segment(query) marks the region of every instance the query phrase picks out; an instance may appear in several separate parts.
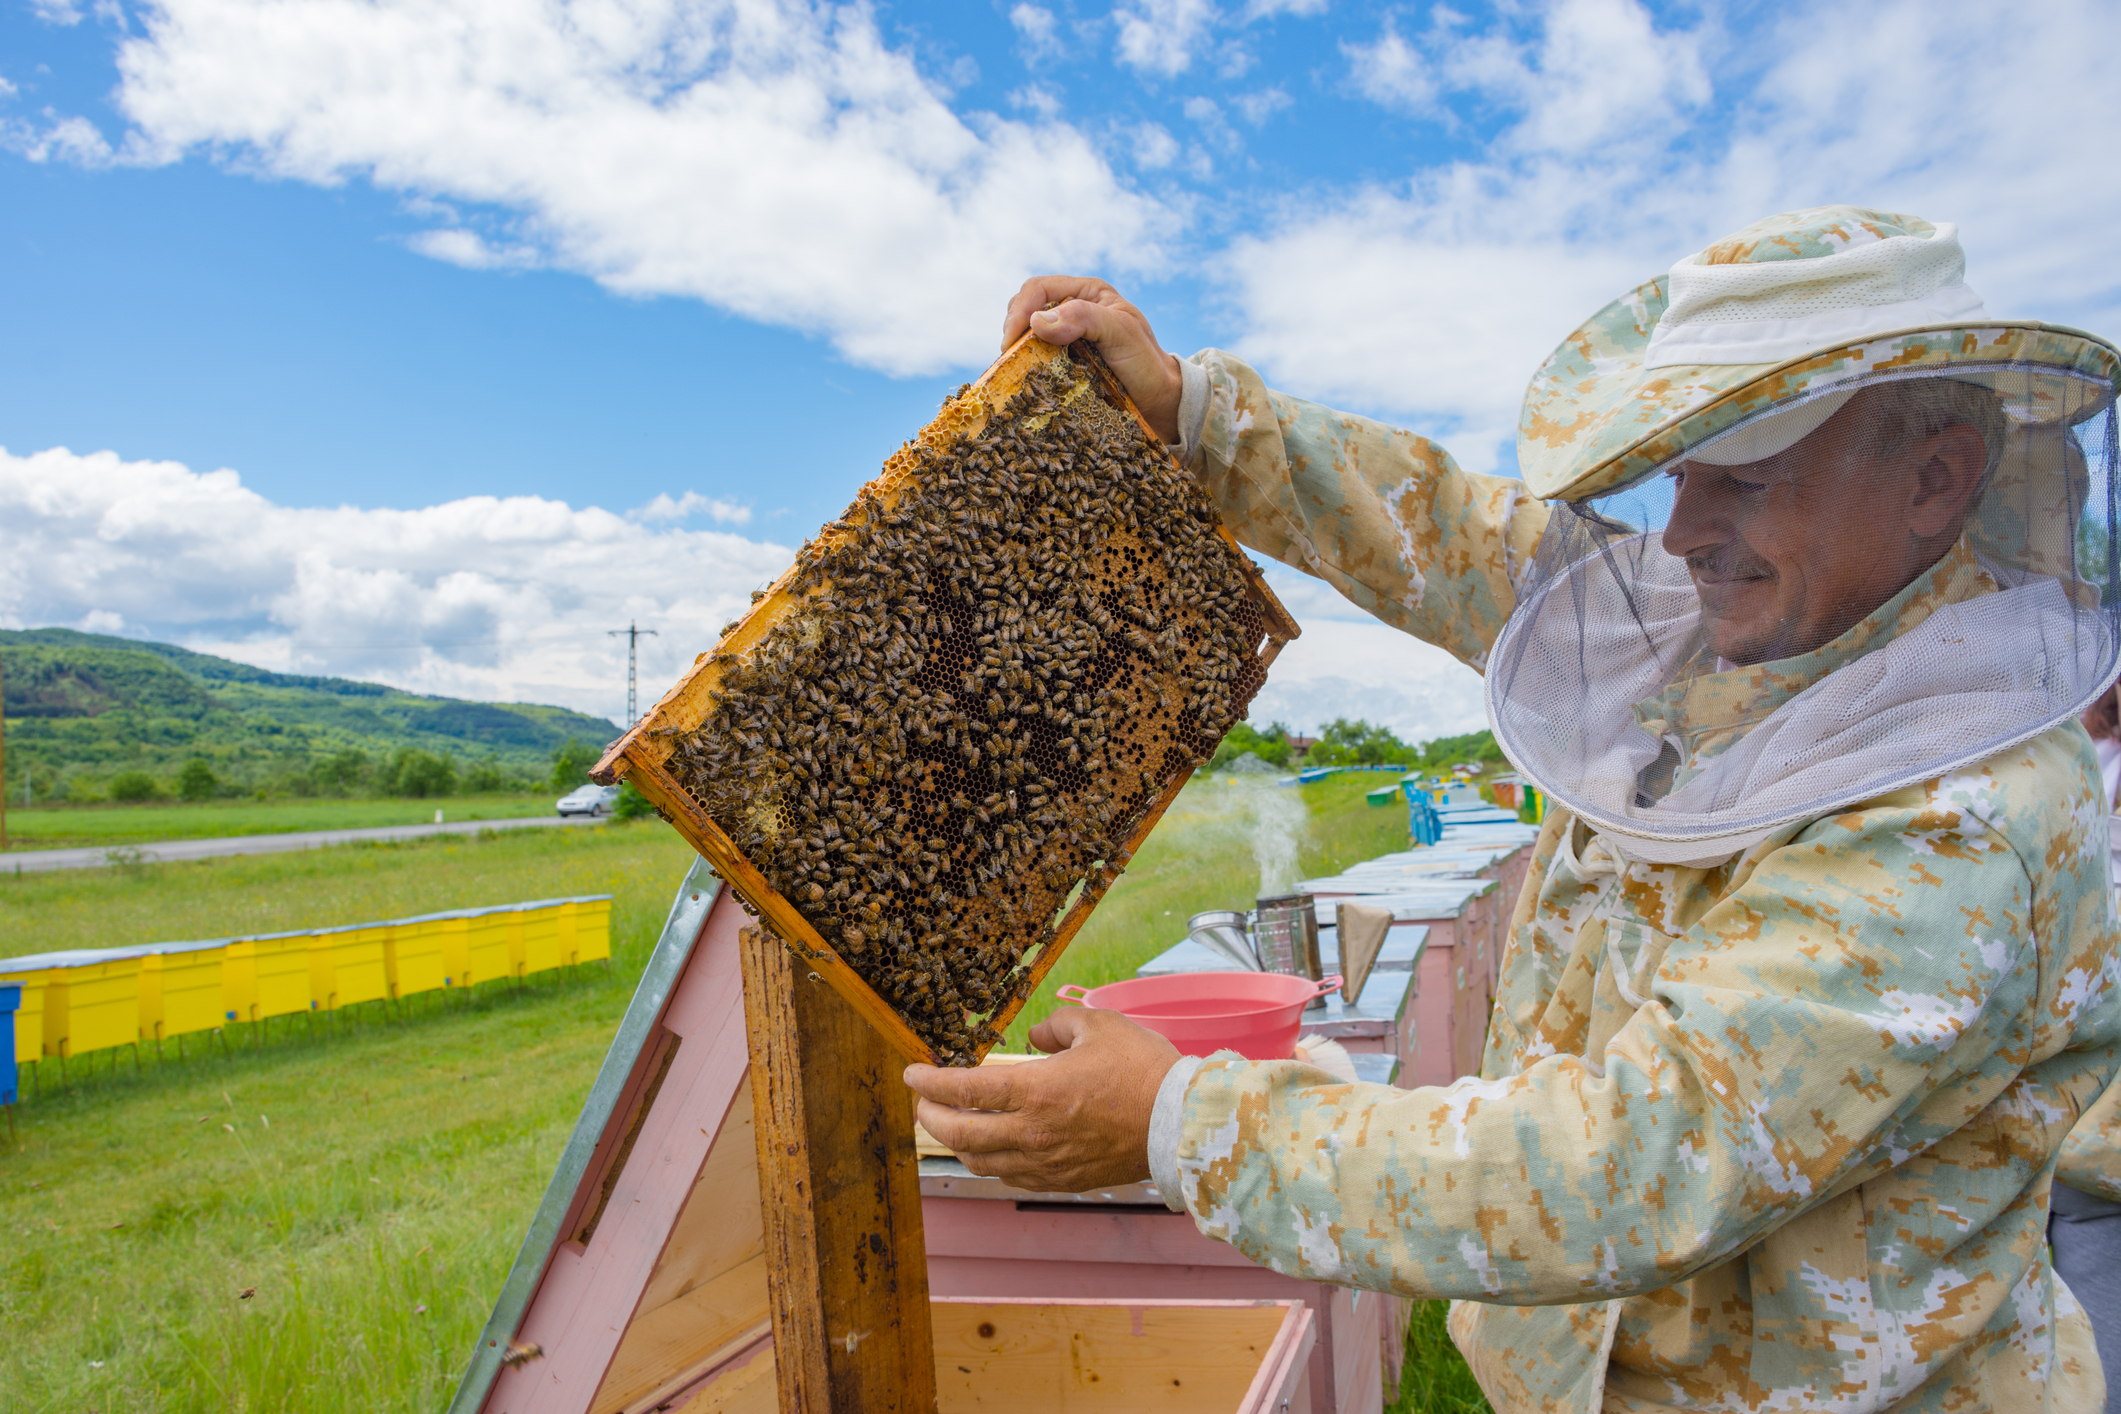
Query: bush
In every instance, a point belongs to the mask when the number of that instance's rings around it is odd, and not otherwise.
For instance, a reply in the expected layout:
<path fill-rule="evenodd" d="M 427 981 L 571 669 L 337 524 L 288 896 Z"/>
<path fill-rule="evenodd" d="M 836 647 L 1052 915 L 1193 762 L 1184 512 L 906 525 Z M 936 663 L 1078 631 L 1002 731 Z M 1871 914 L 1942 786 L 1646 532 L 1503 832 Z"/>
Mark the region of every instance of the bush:
<path fill-rule="evenodd" d="M 185 801 L 200 801 L 211 799 L 216 793 L 219 783 L 218 779 L 206 761 L 201 758 L 194 757 L 185 764 L 177 777 L 177 795 Z"/>
<path fill-rule="evenodd" d="M 511 782 L 494 757 L 490 756 L 474 764 L 468 769 L 464 781 L 467 790 L 473 792 L 493 792 L 508 789 Z"/>
<path fill-rule="evenodd" d="M 1273 723 L 1263 732 L 1255 729 L 1247 722 L 1240 721 L 1226 736 L 1208 765 L 1209 770 L 1223 769 L 1236 759 L 1248 753 L 1273 766 L 1287 768 L 1292 760 L 1288 728 L 1280 722 Z"/>
<path fill-rule="evenodd" d="M 448 759 L 416 748 L 404 748 L 395 755 L 388 769 L 388 789 L 394 794 L 418 798 L 453 795 L 457 782 L 455 765 Z"/>
<path fill-rule="evenodd" d="M 152 776 L 143 771 L 134 770 L 120 773 L 110 781 L 109 796 L 115 800 L 134 803 L 158 799 L 163 795 L 162 787 Z"/>
<path fill-rule="evenodd" d="M 657 813 L 652 803 L 628 780 L 621 782 L 619 794 L 613 808 L 614 820 L 625 821 L 648 817 Z"/>
<path fill-rule="evenodd" d="M 1420 764 L 1427 769 L 1439 769 L 1462 762 L 1482 763 L 1503 761 L 1504 756 L 1489 730 L 1484 730 L 1456 737 L 1440 738 L 1423 744 L 1420 756 Z"/>
<path fill-rule="evenodd" d="M 354 788 L 366 773 L 368 762 L 364 754 L 356 750 L 345 750 L 315 761 L 310 768 L 311 777 L 319 790 L 345 792 Z"/>
<path fill-rule="evenodd" d="M 1411 764 L 1420 759 L 1421 751 L 1399 739 L 1389 728 L 1362 720 L 1350 721 L 1344 718 L 1335 720 L 1322 729 L 1319 738 L 1304 758 L 1308 767 L 1390 764 Z"/>
<path fill-rule="evenodd" d="M 553 765 L 550 781 L 552 789 L 564 793 L 588 783 L 588 772 L 601 754 L 597 748 L 579 738 L 571 737 L 552 754 Z"/>

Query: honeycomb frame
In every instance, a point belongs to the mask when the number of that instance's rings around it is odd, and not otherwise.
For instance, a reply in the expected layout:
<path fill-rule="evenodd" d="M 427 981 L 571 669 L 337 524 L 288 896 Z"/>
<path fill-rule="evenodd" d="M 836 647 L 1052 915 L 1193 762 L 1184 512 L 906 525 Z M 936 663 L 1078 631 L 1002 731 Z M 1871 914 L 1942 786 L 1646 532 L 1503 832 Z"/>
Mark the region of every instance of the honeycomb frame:
<path fill-rule="evenodd" d="M 792 588 L 805 558 L 801 556 L 603 757 L 590 774 L 601 783 L 629 780 L 795 952 L 909 1060 L 941 1064 L 934 1050 L 741 851 L 670 768 L 676 740 L 711 715 L 724 659 L 741 658 L 790 616 L 805 612 L 805 598 Z M 1106 404 L 1138 426 L 1152 447 L 1171 457 L 1093 348 L 1085 342 L 1062 348 L 1026 335 L 974 382 L 954 396 L 914 441 L 896 451 L 844 516 L 823 528 L 812 548 L 825 549 L 852 533 L 866 502 L 890 508 L 912 483 L 925 454 L 942 453 L 986 429 L 1035 372 L 1061 359 L 1090 376 Z M 1044 948 L 1026 966 L 1028 975 L 990 1021 L 995 1033 L 1008 1027 L 1191 775 L 1197 761 L 1173 768 L 1168 750 L 1161 769 L 1143 762 L 1147 801 L 1118 854 L 1087 874 Z M 1236 704 L 1240 715 L 1279 651 L 1301 631 L 1219 520 L 1214 531 L 1230 547 L 1261 629 L 1247 647 L 1257 671 Z M 1144 720 L 1144 733 L 1170 741 L 1178 711 L 1169 701 L 1158 701 Z"/>

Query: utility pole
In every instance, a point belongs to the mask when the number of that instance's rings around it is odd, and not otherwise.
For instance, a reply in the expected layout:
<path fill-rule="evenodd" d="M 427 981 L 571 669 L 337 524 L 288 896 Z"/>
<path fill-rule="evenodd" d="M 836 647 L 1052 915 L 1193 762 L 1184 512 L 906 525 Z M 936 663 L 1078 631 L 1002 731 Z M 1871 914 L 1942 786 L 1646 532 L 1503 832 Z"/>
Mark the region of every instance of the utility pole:
<path fill-rule="evenodd" d="M 640 636 L 658 636 L 656 630 L 641 630 L 631 621 L 627 629 L 607 631 L 607 636 L 626 636 L 629 641 L 628 682 L 628 730 L 640 719 L 637 707 L 637 643 Z"/>

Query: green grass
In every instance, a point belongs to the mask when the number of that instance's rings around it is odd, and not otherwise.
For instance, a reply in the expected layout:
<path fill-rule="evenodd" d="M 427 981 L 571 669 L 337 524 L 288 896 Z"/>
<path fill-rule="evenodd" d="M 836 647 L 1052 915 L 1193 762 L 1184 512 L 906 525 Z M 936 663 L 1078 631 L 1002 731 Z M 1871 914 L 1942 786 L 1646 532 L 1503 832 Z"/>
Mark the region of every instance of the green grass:
<path fill-rule="evenodd" d="M 557 793 L 535 792 L 420 799 L 328 799 L 256 801 L 237 800 L 183 803 L 12 806 L 6 814 L 9 850 L 108 845 L 135 845 L 167 840 L 358 828 L 431 822 L 439 808 L 448 820 L 487 820 L 551 814 Z"/>
<path fill-rule="evenodd" d="M 576 894 L 613 893 L 623 909 L 628 891 L 641 891 L 657 924 L 693 854 L 669 828 L 653 821 L 433 838 L 402 844 L 349 846 L 294 853 L 19 875 L 0 874 L 0 952 L 12 955 L 72 948 L 209 938 L 386 919 L 449 909 Z"/>
<path fill-rule="evenodd" d="M 416 1003 L 403 1014 L 370 1005 L 338 1024 L 292 1025 L 260 1049 L 235 1032 L 232 1054 L 178 1061 L 82 1058 L 63 1091 L 54 1072 L 18 1112 L 15 1150 L 0 1158 L 0 1332 L 0 1410 L 434 1411 L 448 1400 L 692 853 L 664 826 L 636 824 L 0 880 L 0 934 L 44 949 L 121 936 L 187 937 L 333 922 L 564 893 L 613 893 L 614 963 Z"/>
<path fill-rule="evenodd" d="M 1490 1407 L 1465 1363 L 1448 1336 L 1445 1325 L 1448 1302 L 1439 1300 L 1416 1303 L 1412 1310 L 1399 1389 L 1388 1400 L 1385 1414 L 1490 1414 Z"/>
<path fill-rule="evenodd" d="M 1347 773 L 1301 787 L 1231 786 L 1218 779 L 1198 779 L 1184 790 L 1005 1035 L 1004 1050 L 1029 1051 L 1028 1029 L 1058 1006 L 1055 989 L 1068 983 L 1091 987 L 1132 977 L 1141 964 L 1185 938 L 1187 917 L 1209 908 L 1247 908 L 1260 893 L 1261 873 L 1251 842 L 1259 811 L 1252 801 L 1253 792 L 1303 801 L 1306 817 L 1300 829 L 1295 878 L 1320 877 L 1409 844 L 1405 809 L 1369 806 L 1363 796 L 1379 779 L 1367 773 Z"/>
<path fill-rule="evenodd" d="M 212 1411 L 388 1414 L 441 1409 L 486 1317 L 692 854 L 665 825 L 648 822 L 0 879 L 0 935 L 14 951 L 295 928 L 559 894 L 613 893 L 614 961 L 511 986 L 422 999 L 401 1013 L 370 1005 L 338 1021 L 288 1023 L 261 1046 L 235 1032 L 233 1050 L 181 1061 L 110 1053 L 76 1062 L 63 1089 L 54 1070 L 17 1112 L 17 1137 L 0 1166 L 0 1412 Z M 1107 980 L 1174 940 L 1188 910 L 1249 899 L 1259 882 L 1248 842 L 1204 786 L 1185 795 L 1060 966 L 1084 980 Z M 1363 806 L 1359 780 L 1306 787 L 1309 841 L 1298 864 L 1311 874 L 1400 846 L 1404 813 Z M 1392 1408 L 1405 1414 L 1460 1414 L 1482 1408 L 1434 1313 L 1418 1318 L 1409 1345 L 1417 1365 Z"/>

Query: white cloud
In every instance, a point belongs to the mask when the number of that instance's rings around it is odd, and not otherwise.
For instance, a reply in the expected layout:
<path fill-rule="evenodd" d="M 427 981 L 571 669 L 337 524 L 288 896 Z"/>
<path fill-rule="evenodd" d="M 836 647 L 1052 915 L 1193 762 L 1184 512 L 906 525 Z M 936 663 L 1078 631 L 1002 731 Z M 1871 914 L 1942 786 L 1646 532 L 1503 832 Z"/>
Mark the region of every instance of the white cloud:
<path fill-rule="evenodd" d="M 1133 130 L 1133 151 L 1136 165 L 1145 170 L 1157 170 L 1170 166 L 1179 156 L 1179 146 L 1168 130 L 1161 125 L 1151 122 L 1141 124 Z"/>
<path fill-rule="evenodd" d="M 1414 742 L 1479 730 L 1487 725 L 1480 676 L 1442 651 L 1369 617 L 1320 581 L 1271 561 L 1264 566 L 1270 586 L 1302 626 L 1302 634 L 1278 655 L 1267 682 L 1248 709 L 1248 719 L 1260 726 L 1278 720 L 1307 735 L 1334 718 L 1365 719 L 1391 727 L 1402 739 Z"/>
<path fill-rule="evenodd" d="M 1053 89 L 1043 84 L 1031 83 L 1011 93 L 1010 102 L 1012 106 L 1033 112 L 1044 119 L 1051 120 L 1057 117 L 1063 107 L 1061 95 Z"/>
<path fill-rule="evenodd" d="M 752 517 L 751 508 L 717 498 L 709 498 L 689 489 L 679 498 L 674 499 L 666 493 L 660 493 L 647 504 L 628 513 L 630 519 L 651 522 L 687 519 L 695 514 L 705 513 L 718 523 L 747 525 Z"/>
<path fill-rule="evenodd" d="M 415 244 L 436 257 L 475 265 L 536 263 L 586 273 L 619 293 L 693 296 L 746 317 L 825 335 L 846 358 L 896 373 L 984 363 L 996 310 L 1026 275 L 1047 268 L 1155 269 L 1174 219 L 1157 201 L 1125 187 L 1083 133 L 1065 124 L 958 115 L 906 52 L 887 46 L 868 10 L 784 0 L 615 0 L 547 5 L 436 0 L 164 0 L 120 47 L 118 105 L 134 125 L 125 145 L 130 160 L 165 163 L 202 150 L 264 174 L 330 185 L 355 177 L 410 196 L 486 207 L 514 227 L 499 241 L 452 224 Z M 15 149 L 89 161 L 85 136 L 9 131 Z"/>
<path fill-rule="evenodd" d="M 84 12 L 76 0 L 30 0 L 29 10 L 42 22 L 56 26 L 69 27 L 79 24 L 84 17 Z"/>
<path fill-rule="evenodd" d="M 34 163 L 59 161 L 90 168 L 108 167 L 116 157 L 109 143 L 92 123 L 78 116 L 64 116 L 46 108 L 43 125 L 20 119 L 0 119 L 0 150 L 11 151 Z"/>
<path fill-rule="evenodd" d="M 2090 178 L 2096 165 L 2081 142 L 2058 140 L 2051 110 L 2024 97 L 2035 92 L 2068 95 L 2071 132 L 2108 131 L 2121 121 L 2121 93 L 2104 76 L 2104 57 L 2121 39 L 2121 11 L 2086 0 L 2057 0 L 2038 27 L 1969 1 L 1808 7 L 1747 38 L 1746 67 L 1728 67 L 1729 92 L 1710 93 L 1703 57 L 1721 41 L 1710 27 L 1660 32 L 1634 0 L 1555 0 L 1529 32 L 1439 24 L 1413 49 L 1391 31 L 1350 59 L 1377 78 L 1379 100 L 1409 107 L 1418 82 L 1501 106 L 1507 121 L 1468 158 L 1294 209 L 1262 234 L 1238 237 L 1224 261 L 1241 350 L 1290 391 L 1404 418 L 1446 442 L 1469 470 L 1489 470 L 1511 442 L 1523 386 L 1557 341 L 1597 308 L 1717 236 L 1775 211 L 1847 202 L 1962 222 L 1971 282 L 1995 310 L 2099 327 L 2121 310 L 2107 234 L 2121 225 L 2121 184 Z"/>
<path fill-rule="evenodd" d="M 407 244 L 419 253 L 470 269 L 501 269 L 534 267 L 538 262 L 538 253 L 534 248 L 524 245 L 495 246 L 476 233 L 462 228 L 446 228 L 422 232 L 409 239 Z"/>
<path fill-rule="evenodd" d="M 1286 92 L 1276 86 L 1255 92 L 1241 95 L 1232 100 L 1233 104 L 1254 127 L 1262 126 L 1276 113 L 1291 106 L 1293 101 Z"/>
<path fill-rule="evenodd" d="M 1340 49 L 1349 62 L 1350 76 L 1358 93 L 1383 107 L 1410 113 L 1427 113 L 1433 109 L 1439 89 L 1432 67 L 1417 48 L 1399 34 L 1395 25 L 1388 20 L 1377 39 L 1367 44 L 1343 42 Z"/>
<path fill-rule="evenodd" d="M 19 457 L 0 450 L 0 522 L 8 526 L 8 554 L 0 560 L 0 621 L 16 627 L 64 623 L 173 641 L 275 669 L 365 677 L 417 690 L 486 699 L 552 702 L 606 715 L 623 714 L 624 646 L 604 633 L 634 620 L 661 633 L 642 644 L 644 688 L 660 691 L 792 557 L 791 549 L 722 532 L 654 529 L 606 511 L 531 497 L 468 498 L 418 510 L 296 509 L 277 505 L 243 486 L 238 474 L 55 449 Z M 688 495 L 693 510 L 739 509 Z"/>
<path fill-rule="evenodd" d="M 1058 51 L 1056 18 L 1050 8 L 1030 3 L 1020 3 L 1009 11 L 1009 20 L 1019 34 L 1028 53 L 1035 57 Z"/>
<path fill-rule="evenodd" d="M 1173 78 L 1191 66 L 1195 49 L 1210 37 L 1218 14 L 1212 0 L 1137 0 L 1135 7 L 1114 9 L 1113 18 L 1117 27 L 1117 53 L 1121 63 L 1142 71 Z"/>

